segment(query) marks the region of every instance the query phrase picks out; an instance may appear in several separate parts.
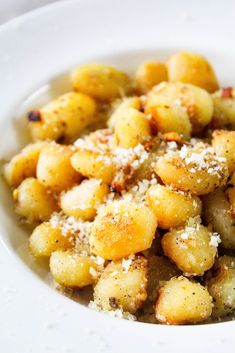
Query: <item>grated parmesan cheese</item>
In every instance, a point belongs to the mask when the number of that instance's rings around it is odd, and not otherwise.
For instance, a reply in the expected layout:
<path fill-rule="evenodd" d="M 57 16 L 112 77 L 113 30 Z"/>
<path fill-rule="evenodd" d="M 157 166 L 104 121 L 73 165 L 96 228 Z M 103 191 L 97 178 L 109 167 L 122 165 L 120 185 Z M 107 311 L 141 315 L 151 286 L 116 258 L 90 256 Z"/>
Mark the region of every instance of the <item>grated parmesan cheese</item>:
<path fill-rule="evenodd" d="M 91 230 L 93 223 L 94 222 L 85 222 L 79 219 L 72 216 L 68 217 L 61 212 L 58 213 L 56 212 L 54 213 L 53 213 L 49 221 L 52 228 L 59 228 L 61 231 L 63 236 L 67 236 L 70 234 L 77 237 L 76 238 L 76 243 L 75 247 L 78 252 L 85 256 L 89 255 L 90 253 L 89 241 Z M 73 238 L 71 235 L 71 239 L 74 239 Z"/>
<path fill-rule="evenodd" d="M 113 157 L 113 161 L 119 168 L 123 168 L 126 165 L 131 165 L 129 166 L 136 170 L 137 169 L 141 166 L 148 157 L 148 153 L 145 149 L 143 145 L 139 144 L 136 147 L 127 149 L 118 147 L 113 152 L 114 156 Z"/>
<path fill-rule="evenodd" d="M 198 170 L 207 170 L 208 173 L 212 175 L 220 175 L 224 170 L 224 163 L 226 163 L 226 159 L 224 157 L 220 157 L 216 155 L 214 149 L 210 146 L 208 146 L 203 143 L 199 143 L 192 147 L 188 147 L 184 144 L 179 152 L 179 156 L 183 161 L 187 165 L 192 167 L 189 170 L 190 173 L 194 173 Z"/>
<path fill-rule="evenodd" d="M 218 247 L 218 246 L 221 242 L 220 235 L 217 233 L 212 233 L 211 238 L 209 244 L 211 246 Z"/>
<path fill-rule="evenodd" d="M 122 307 L 114 310 L 106 310 L 102 309 L 96 301 L 90 301 L 88 305 L 89 308 L 96 311 L 105 313 L 113 317 L 123 319 L 134 321 L 136 320 L 136 317 L 130 313 L 128 312 L 123 311 Z"/>
<path fill-rule="evenodd" d="M 124 269 L 124 273 L 127 273 L 129 270 L 132 263 L 132 259 L 128 258 L 130 259 L 123 259 L 122 262 L 122 266 Z"/>

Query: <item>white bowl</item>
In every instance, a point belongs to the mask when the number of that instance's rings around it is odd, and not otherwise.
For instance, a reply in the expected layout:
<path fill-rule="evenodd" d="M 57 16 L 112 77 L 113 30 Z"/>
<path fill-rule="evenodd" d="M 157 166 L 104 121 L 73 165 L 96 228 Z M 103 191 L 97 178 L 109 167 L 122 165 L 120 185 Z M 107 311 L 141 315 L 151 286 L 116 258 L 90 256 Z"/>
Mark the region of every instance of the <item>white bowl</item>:
<path fill-rule="evenodd" d="M 23 102 L 28 95 L 49 82 L 58 88 L 57 92 L 66 88 L 57 86 L 62 74 L 77 64 L 90 61 L 111 63 L 127 70 L 132 68 L 145 59 L 154 58 L 164 59 L 171 53 L 178 49 L 192 49 L 207 56 L 215 68 L 222 85 L 235 84 L 235 52 L 231 40 L 235 34 L 235 28 L 233 16 L 235 4 L 232 0 L 208 2 L 202 1 L 188 1 L 128 0 L 122 1 L 101 0 L 95 1 L 62 1 L 33 12 L 12 21 L 0 28 L 0 158 L 6 158 L 21 147 L 26 138 L 21 135 L 23 125 L 19 125 Z M 202 353 L 207 352 L 233 352 L 235 322 L 230 322 L 207 325 L 181 326 L 177 327 L 145 324 L 110 318 L 109 316 L 95 312 L 59 294 L 47 284 L 47 269 L 34 263 L 27 252 L 27 236 L 23 229 L 16 223 L 9 191 L 1 179 L 0 192 L 0 240 L 0 270 L 1 280 L 0 297 L 1 303 L 0 326 L 0 345 L 4 353 L 47 353 L 125 352 L 180 352 Z"/>

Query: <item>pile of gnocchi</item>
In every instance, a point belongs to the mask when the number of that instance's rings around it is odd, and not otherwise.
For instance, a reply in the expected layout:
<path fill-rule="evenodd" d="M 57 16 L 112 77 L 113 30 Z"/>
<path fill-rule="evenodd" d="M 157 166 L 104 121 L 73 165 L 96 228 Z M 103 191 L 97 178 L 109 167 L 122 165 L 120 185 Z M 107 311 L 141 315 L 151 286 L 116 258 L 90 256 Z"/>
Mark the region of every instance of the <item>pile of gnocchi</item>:
<path fill-rule="evenodd" d="M 16 212 L 20 221 L 31 224 L 33 231 L 29 238 L 29 248 L 33 256 L 48 258 L 51 274 L 58 288 L 73 291 L 86 287 L 93 288 L 93 297 L 88 306 L 114 316 L 145 322 L 177 325 L 210 322 L 232 318 L 235 306 L 235 88 L 220 88 L 215 72 L 209 62 L 203 57 L 194 53 L 182 51 L 171 56 L 166 63 L 155 61 L 142 63 L 131 76 L 111 66 L 99 64 L 93 64 L 76 67 L 71 74 L 72 90 L 43 106 L 28 113 L 27 124 L 33 141 L 4 165 L 4 177 L 12 192 Z"/>

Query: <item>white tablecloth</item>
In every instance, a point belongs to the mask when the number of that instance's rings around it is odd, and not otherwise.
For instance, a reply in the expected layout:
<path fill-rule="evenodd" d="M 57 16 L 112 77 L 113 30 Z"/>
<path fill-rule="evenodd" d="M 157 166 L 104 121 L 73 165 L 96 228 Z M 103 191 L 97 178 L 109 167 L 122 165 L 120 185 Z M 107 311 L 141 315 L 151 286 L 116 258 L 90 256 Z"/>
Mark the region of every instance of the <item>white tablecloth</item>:
<path fill-rule="evenodd" d="M 37 8 L 56 1 L 61 1 L 59 0 L 0 0 L 0 24 L 1 24 L 7 21 L 24 13 Z"/>

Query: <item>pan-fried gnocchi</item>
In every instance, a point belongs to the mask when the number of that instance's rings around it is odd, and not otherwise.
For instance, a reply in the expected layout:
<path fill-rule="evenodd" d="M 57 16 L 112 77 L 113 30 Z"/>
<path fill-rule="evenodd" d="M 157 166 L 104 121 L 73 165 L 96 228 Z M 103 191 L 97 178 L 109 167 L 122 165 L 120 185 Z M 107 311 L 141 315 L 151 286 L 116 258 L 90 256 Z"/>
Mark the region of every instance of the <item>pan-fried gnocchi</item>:
<path fill-rule="evenodd" d="M 62 194 L 60 200 L 61 208 L 66 215 L 70 216 L 74 216 L 81 219 L 85 220 L 90 220 L 94 219 L 96 212 L 97 208 L 103 203 L 104 203 L 109 191 L 108 185 L 104 183 L 100 180 L 94 179 L 88 179 L 90 180 L 85 180 L 79 185 L 74 187 L 66 192 Z"/>
<path fill-rule="evenodd" d="M 145 109 L 145 113 L 151 117 L 151 121 L 156 130 L 162 133 L 175 132 L 181 135 L 187 140 L 190 138 L 192 130 L 192 125 L 189 117 L 185 109 L 172 99 L 154 93 L 154 87 L 153 90 L 149 92 Z M 161 86 L 160 84 L 157 88 Z"/>
<path fill-rule="evenodd" d="M 50 222 L 43 222 L 35 228 L 29 239 L 29 245 L 31 253 L 36 257 L 50 257 L 51 253 L 57 250 L 65 250 L 74 246 L 74 238 L 75 240 L 74 234 L 71 233 L 63 234 L 61 228 L 53 228 Z"/>
<path fill-rule="evenodd" d="M 75 68 L 70 75 L 71 91 L 63 94 L 41 107 L 32 107 L 27 116 L 27 127 L 31 135 L 32 141 L 3 165 L 3 176 L 11 191 L 15 210 L 20 222 L 29 224 L 29 251 L 35 258 L 47 261 L 56 287 L 87 303 L 90 308 L 108 313 L 113 316 L 155 324 L 177 325 L 219 321 L 226 317 L 233 318 L 235 310 L 235 90 L 231 87 L 221 88 L 213 68 L 205 58 L 195 53 L 180 51 L 161 63 L 158 58 L 142 63 L 129 74 L 106 64 L 90 64 Z"/>
<path fill-rule="evenodd" d="M 95 219 L 91 234 L 90 242 L 92 250 L 95 254 L 109 260 L 116 260 L 139 252 L 150 248 L 154 237 L 157 226 L 157 220 L 153 212 L 148 207 L 134 203 L 135 202 L 116 201 L 100 210 L 100 211 Z"/>
<path fill-rule="evenodd" d="M 208 92 L 196 86 L 189 84 L 185 84 L 178 82 L 173 83 L 171 82 L 164 82 L 156 86 L 147 94 L 147 100 L 145 109 L 146 113 L 150 113 L 158 124 L 159 116 L 160 115 L 164 122 L 164 116 L 159 112 L 164 111 L 166 115 L 172 113 L 177 117 L 181 112 L 181 116 L 183 116 L 182 110 L 185 112 L 192 125 L 192 129 L 194 133 L 200 132 L 205 126 L 209 124 L 212 118 L 213 110 L 213 104 L 212 99 Z M 170 124 L 168 131 L 173 131 L 171 126 Z"/>
<path fill-rule="evenodd" d="M 60 192 L 72 186 L 77 183 L 79 183 L 81 179 L 81 175 L 75 171 L 71 164 L 71 156 L 73 155 L 73 151 L 70 147 L 53 143 L 50 143 L 42 149 L 38 159 L 37 168 L 36 172 L 37 178 L 41 183 L 52 190 L 56 192 Z"/>
<path fill-rule="evenodd" d="M 106 267 L 94 289 L 94 298 L 99 306 L 106 310 L 111 310 L 119 308 L 134 314 L 137 310 L 146 299 L 147 295 L 146 291 L 147 281 L 147 263 L 146 259 L 140 257 L 135 259 L 124 259 L 116 262 L 112 262 Z"/>
<path fill-rule="evenodd" d="M 103 180 L 103 182 L 110 184 L 114 177 L 117 171 L 116 165 L 113 161 L 112 156 L 107 152 L 93 150 L 83 149 L 79 149 L 71 158 L 71 164 L 74 169 L 85 177 L 91 178 L 95 178 Z"/>
<path fill-rule="evenodd" d="M 229 172 L 232 173 L 235 171 L 235 131 L 216 130 L 213 134 L 212 145 L 217 155 L 225 158 L 227 163 Z"/>
<path fill-rule="evenodd" d="M 203 214 L 206 222 L 211 225 L 214 231 L 219 233 L 221 237 L 222 243 L 224 248 L 229 249 L 235 250 L 235 226 L 233 213 L 231 212 L 231 208 L 232 204 L 231 204 L 228 196 L 223 188 L 221 188 L 210 194 L 206 196 L 203 200 L 203 206 L 204 210 Z"/>
<path fill-rule="evenodd" d="M 72 141 L 93 121 L 96 110 L 96 102 L 90 97 L 84 94 L 73 92 L 69 92 L 59 97 L 55 100 L 49 103 L 40 110 L 34 110 L 28 113 L 28 123 L 31 134 L 33 140 L 57 140 L 62 139 L 65 141 Z"/>
<path fill-rule="evenodd" d="M 122 101 L 118 100 L 118 103 L 116 102 L 115 101 L 113 111 L 107 122 L 107 126 L 112 129 L 115 127 L 117 121 L 124 116 L 126 109 L 131 108 L 133 108 L 137 110 L 138 111 L 140 111 L 141 107 L 141 101 L 139 97 L 136 96 L 130 97 L 122 99 Z"/>
<path fill-rule="evenodd" d="M 152 87 L 160 83 L 168 80 L 168 74 L 166 65 L 163 63 L 155 61 L 152 62 L 146 62 L 142 64 L 138 67 L 136 72 L 135 75 L 135 81 L 137 90 L 139 94 L 144 94 L 148 92 Z"/>
<path fill-rule="evenodd" d="M 228 87 L 220 89 L 211 95 L 214 108 L 212 122 L 213 127 L 218 128 L 227 128 L 233 130 L 235 129 L 235 89 L 232 87 Z"/>
<path fill-rule="evenodd" d="M 147 201 L 150 208 L 152 208 L 158 220 L 158 224 L 160 228 L 166 229 L 173 228 L 181 226 L 191 217 L 195 217 L 201 214 L 201 202 L 199 198 L 188 193 L 180 192 L 165 186 L 159 185 L 155 185 L 150 187 L 147 193 Z"/>
<path fill-rule="evenodd" d="M 212 302 L 212 298 L 209 294 L 207 289 L 200 284 L 193 282 L 182 276 L 178 277 L 174 277 L 170 280 L 161 288 L 155 309 L 156 319 L 160 322 L 174 325 L 200 322 L 210 317 L 213 305 Z"/>
<path fill-rule="evenodd" d="M 224 185 L 228 178 L 228 170 L 225 158 L 216 156 L 214 149 L 202 143 L 195 145 L 195 147 L 191 148 L 184 145 L 180 151 L 170 152 L 162 157 L 157 161 L 155 170 L 158 176 L 160 177 L 164 184 L 186 192 L 190 192 L 195 195 L 202 195 L 211 193 L 217 188 Z"/>
<path fill-rule="evenodd" d="M 144 114 L 133 108 L 129 108 L 123 111 L 123 118 L 117 120 L 114 131 L 115 142 L 117 146 L 124 148 L 133 148 L 139 144 L 143 143 L 151 138 L 150 124 L 147 118 Z"/>
<path fill-rule="evenodd" d="M 23 148 L 21 152 L 13 157 L 4 167 L 4 176 L 8 184 L 12 187 L 17 187 L 22 181 L 28 177 L 36 177 L 36 170 L 37 164 L 41 150 L 46 144 L 46 142 L 38 142 L 36 143 L 32 143 Z"/>
<path fill-rule="evenodd" d="M 50 269 L 53 276 L 56 281 L 61 285 L 72 288 L 75 287 L 81 288 L 94 283 L 97 275 L 97 264 L 88 257 L 82 256 L 75 252 L 68 250 L 66 251 L 58 250 L 53 252 L 50 258 Z"/>
<path fill-rule="evenodd" d="M 220 257 L 217 261 L 215 266 L 216 272 L 215 276 L 212 276 L 209 280 L 207 284 L 208 286 L 208 290 L 210 294 L 214 300 L 214 304 L 212 314 L 213 318 L 218 318 L 230 315 L 234 312 L 235 308 L 235 257 L 233 256 L 225 256 Z"/>
<path fill-rule="evenodd" d="M 118 97 L 125 95 L 131 91 L 131 82 L 127 74 L 124 73 L 111 66 L 99 64 L 92 64 L 88 65 L 84 65 L 74 69 L 71 74 L 73 86 L 76 91 L 84 93 L 90 96 L 99 100 L 111 100 Z"/>
<path fill-rule="evenodd" d="M 170 258 L 185 275 L 190 276 L 195 276 L 202 275 L 213 266 L 217 252 L 217 247 L 220 240 L 219 236 L 215 233 L 210 232 L 207 227 L 205 227 L 196 222 L 191 221 L 184 227 L 171 230 L 162 237 L 162 245 L 164 254 Z"/>
<path fill-rule="evenodd" d="M 35 222 L 41 221 L 45 221 L 49 219 L 52 213 L 58 210 L 58 206 L 56 200 L 50 190 L 45 187 L 38 179 L 34 178 L 26 178 L 19 186 L 18 188 L 13 191 L 13 197 L 15 204 L 15 211 L 18 215 L 26 220 L 30 223 Z"/>
<path fill-rule="evenodd" d="M 209 92 L 213 92 L 218 89 L 218 81 L 214 71 L 212 67 L 208 61 L 203 56 L 190 52 L 184 51 L 179 52 L 170 57 L 167 63 L 168 69 L 169 81 L 175 82 L 179 82 L 188 83 L 201 87 Z"/>

